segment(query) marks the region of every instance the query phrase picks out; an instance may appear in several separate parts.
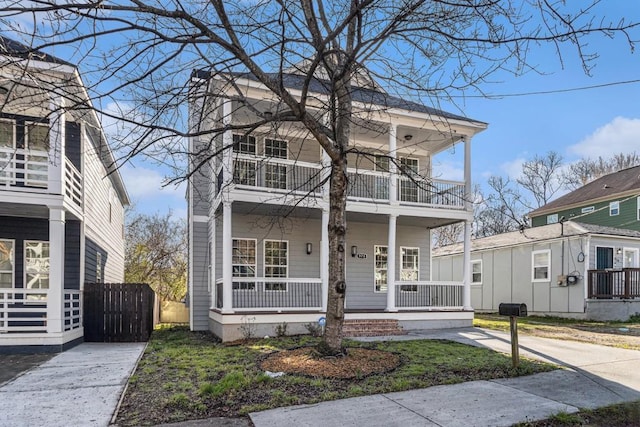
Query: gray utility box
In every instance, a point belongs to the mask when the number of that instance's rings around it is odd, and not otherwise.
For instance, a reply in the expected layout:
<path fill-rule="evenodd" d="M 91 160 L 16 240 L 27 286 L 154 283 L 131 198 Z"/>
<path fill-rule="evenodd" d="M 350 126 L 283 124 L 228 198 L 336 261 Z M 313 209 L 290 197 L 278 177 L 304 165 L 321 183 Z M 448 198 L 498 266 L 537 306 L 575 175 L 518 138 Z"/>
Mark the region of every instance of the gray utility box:
<path fill-rule="evenodd" d="M 526 304 L 522 303 L 499 303 L 499 315 L 509 316 L 516 317 L 527 317 L 527 308 Z"/>

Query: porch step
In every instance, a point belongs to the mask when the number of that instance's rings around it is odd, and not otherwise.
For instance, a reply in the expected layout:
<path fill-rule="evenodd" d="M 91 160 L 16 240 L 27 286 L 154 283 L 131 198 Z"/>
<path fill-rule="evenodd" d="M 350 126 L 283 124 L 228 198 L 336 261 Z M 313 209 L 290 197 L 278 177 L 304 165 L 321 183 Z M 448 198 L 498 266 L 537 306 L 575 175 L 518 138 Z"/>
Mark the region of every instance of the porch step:
<path fill-rule="evenodd" d="M 344 321 L 343 328 L 343 336 L 348 337 L 364 337 L 383 336 L 406 335 L 407 333 L 398 323 L 397 319 L 350 319 Z"/>

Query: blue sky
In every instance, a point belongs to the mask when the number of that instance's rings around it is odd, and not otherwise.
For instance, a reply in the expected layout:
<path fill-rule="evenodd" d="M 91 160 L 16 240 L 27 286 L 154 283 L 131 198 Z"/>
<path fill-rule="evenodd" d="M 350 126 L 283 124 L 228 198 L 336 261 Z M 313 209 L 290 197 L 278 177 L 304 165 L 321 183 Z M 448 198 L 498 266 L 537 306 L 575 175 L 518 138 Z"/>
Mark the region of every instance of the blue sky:
<path fill-rule="evenodd" d="M 560 153 L 568 164 L 582 157 L 607 157 L 613 154 L 640 151 L 640 82 L 592 89 L 541 95 L 455 99 L 456 106 L 444 100 L 440 108 L 489 123 L 488 129 L 475 137 L 472 143 L 472 173 L 474 183 L 484 184 L 490 175 L 517 177 L 522 162 L 538 154 L 542 155 L 551 150 Z M 524 76 L 516 77 L 508 74 L 496 75 L 494 83 L 484 85 L 483 90 L 492 95 L 553 91 L 607 84 L 640 79 L 640 57 L 638 52 L 632 53 L 628 44 L 620 37 L 611 39 L 599 35 L 588 37 L 588 52 L 598 54 L 598 58 L 592 62 L 591 76 L 584 73 L 575 51 L 570 45 L 562 49 L 562 63 L 553 49 L 548 46 L 530 52 L 530 59 L 543 74 L 531 72 Z M 138 162 L 136 168 L 125 166 L 123 172 L 131 196 L 138 210 L 148 213 L 164 212 L 171 208 L 177 216 L 185 215 L 184 187 L 170 186 L 161 190 L 163 172 L 152 165 Z M 605 3 L 608 18 L 625 17 L 630 20 L 640 20 L 640 1 L 610 0 Z M 438 166 L 449 177 L 462 179 L 462 159 L 457 155 Z"/>

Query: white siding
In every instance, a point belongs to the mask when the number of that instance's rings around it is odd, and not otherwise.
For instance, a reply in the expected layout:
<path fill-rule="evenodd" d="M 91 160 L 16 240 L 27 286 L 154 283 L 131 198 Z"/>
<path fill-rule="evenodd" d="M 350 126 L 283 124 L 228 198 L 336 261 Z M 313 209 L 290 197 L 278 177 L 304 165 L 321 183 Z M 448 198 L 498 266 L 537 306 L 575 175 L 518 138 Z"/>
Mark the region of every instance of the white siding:
<path fill-rule="evenodd" d="M 108 252 L 104 273 L 104 282 L 124 282 L 124 238 L 123 234 L 124 218 L 124 208 L 112 184 L 111 180 L 92 143 L 83 135 L 82 142 L 84 150 L 83 165 L 84 189 L 85 235 Z M 111 204 L 111 219 L 110 216 L 110 202 Z"/>

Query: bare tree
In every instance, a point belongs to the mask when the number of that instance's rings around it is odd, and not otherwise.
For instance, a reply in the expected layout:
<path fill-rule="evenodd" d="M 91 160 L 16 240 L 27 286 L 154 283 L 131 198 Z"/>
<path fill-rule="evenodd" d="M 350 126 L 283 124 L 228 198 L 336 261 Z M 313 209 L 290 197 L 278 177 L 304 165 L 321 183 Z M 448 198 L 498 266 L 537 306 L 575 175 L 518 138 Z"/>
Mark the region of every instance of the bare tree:
<path fill-rule="evenodd" d="M 516 181 L 520 186 L 530 194 L 533 199 L 534 204 L 526 207 L 533 209 L 544 205 L 550 201 L 557 192 L 563 188 L 563 181 L 560 167 L 561 168 L 563 160 L 561 155 L 554 151 L 550 151 L 544 156 L 535 155 L 534 158 L 523 163 L 522 168 L 522 175 Z"/>
<path fill-rule="evenodd" d="M 173 219 L 171 213 L 163 215 L 157 214 L 153 215 L 137 214 L 130 209 L 127 212 L 127 222 L 125 230 L 126 241 L 125 256 L 125 281 L 131 283 L 148 283 L 157 294 L 165 300 L 178 301 L 185 297 L 186 292 L 187 258 L 187 235 L 185 225 L 183 221 Z"/>
<path fill-rule="evenodd" d="M 589 158 L 583 158 L 574 163 L 569 165 L 567 169 L 563 174 L 563 178 L 565 187 L 570 190 L 574 190 L 602 176 L 624 169 L 640 165 L 640 156 L 635 152 L 631 153 L 618 153 L 607 159 L 602 158 L 601 156 L 594 160 Z"/>
<path fill-rule="evenodd" d="M 5 2 L 0 17 L 4 27 L 21 33 L 34 49 L 76 50 L 69 60 L 80 65 L 90 85 L 88 90 L 104 118 L 118 120 L 122 126 L 123 160 L 143 153 L 168 163 L 186 155 L 193 166 L 191 174 L 206 166 L 219 152 L 231 149 L 231 144 L 215 145 L 216 138 L 235 126 L 221 118 L 212 128 L 189 126 L 184 113 L 190 91 L 188 73 L 193 69 L 204 71 L 202 87 L 226 89 L 203 93 L 223 104 L 235 87 L 234 101 L 255 113 L 237 131 L 249 132 L 257 126 L 272 123 L 297 123 L 323 148 L 330 168 L 329 271 L 329 290 L 325 342 L 326 352 L 341 353 L 341 332 L 344 315 L 347 161 L 354 122 L 367 123 L 367 114 L 378 114 L 355 107 L 352 85 L 364 69 L 396 95 L 434 105 L 465 89 L 479 89 L 495 72 L 505 70 L 518 74 L 536 69 L 529 61 L 529 52 L 541 44 L 549 44 L 561 58 L 569 53 L 564 46 L 573 47 L 587 73 L 598 54 L 587 49 L 590 36 L 622 36 L 632 48 L 637 24 L 624 21 L 609 23 L 597 13 L 599 0 L 575 10 L 565 2 L 500 0 L 431 1 L 419 0 L 284 1 L 224 2 L 134 0 L 130 2 L 37 0 Z M 234 81 L 249 76 L 268 89 L 280 107 L 269 117 L 251 103 Z M 300 90 L 290 90 L 284 80 L 293 66 L 302 77 Z M 201 145 L 196 152 L 187 152 L 182 141 L 187 136 L 210 142 Z M 384 93 L 373 85 L 372 94 Z M 174 179 L 190 178 L 180 172 Z M 94 108 L 84 103 L 75 107 Z"/>

